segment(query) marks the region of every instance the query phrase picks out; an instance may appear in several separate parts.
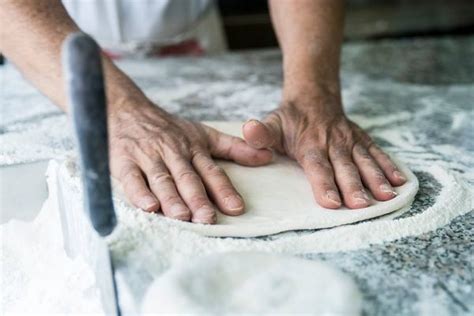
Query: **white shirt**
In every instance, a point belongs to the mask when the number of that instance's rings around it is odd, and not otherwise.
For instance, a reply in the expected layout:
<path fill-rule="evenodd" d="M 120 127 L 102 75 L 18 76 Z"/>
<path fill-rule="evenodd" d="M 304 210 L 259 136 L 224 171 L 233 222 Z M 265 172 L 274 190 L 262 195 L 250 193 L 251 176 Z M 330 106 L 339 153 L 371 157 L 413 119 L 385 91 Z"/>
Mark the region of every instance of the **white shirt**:
<path fill-rule="evenodd" d="M 204 17 L 208 16 L 210 11 L 215 11 L 213 0 L 63 0 L 64 5 L 71 16 L 82 30 L 95 38 L 102 46 L 113 49 L 128 50 L 151 43 L 169 44 L 181 40 L 194 30 Z"/>

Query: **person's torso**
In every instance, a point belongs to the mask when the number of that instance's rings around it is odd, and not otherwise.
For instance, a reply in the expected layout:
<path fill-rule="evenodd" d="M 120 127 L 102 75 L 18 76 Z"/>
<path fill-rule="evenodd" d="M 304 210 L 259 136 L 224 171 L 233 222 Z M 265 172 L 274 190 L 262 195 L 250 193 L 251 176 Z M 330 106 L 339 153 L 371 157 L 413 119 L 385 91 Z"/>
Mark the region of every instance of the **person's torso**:
<path fill-rule="evenodd" d="M 212 0 L 99 0 L 62 0 L 68 12 L 82 30 L 91 35 L 105 47 L 115 48 L 126 45 L 131 46 L 137 46 L 149 43 L 158 43 L 163 44 L 172 43 L 195 26 L 198 21 L 212 6 Z"/>

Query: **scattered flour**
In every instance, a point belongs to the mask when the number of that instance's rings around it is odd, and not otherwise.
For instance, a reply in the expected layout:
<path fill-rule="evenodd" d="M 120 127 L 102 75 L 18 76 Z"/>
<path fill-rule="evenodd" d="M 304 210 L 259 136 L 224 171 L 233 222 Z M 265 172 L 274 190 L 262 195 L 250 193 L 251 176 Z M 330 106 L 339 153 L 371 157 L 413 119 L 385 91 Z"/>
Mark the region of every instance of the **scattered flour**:
<path fill-rule="evenodd" d="M 423 211 L 410 216 L 397 219 L 386 217 L 351 225 L 313 231 L 291 232 L 260 238 L 219 238 L 205 237 L 193 232 L 185 230 L 176 221 L 144 212 L 131 207 L 118 196 L 113 197 L 119 220 L 119 224 L 115 232 L 109 237 L 108 242 L 114 258 L 124 269 L 118 273 L 123 281 L 121 291 L 134 299 L 128 299 L 129 310 L 139 310 L 141 302 L 150 283 L 170 267 L 195 260 L 206 255 L 239 251 L 247 251 L 293 255 L 316 253 L 346 251 L 369 247 L 375 244 L 381 244 L 405 237 L 419 235 L 442 227 L 458 216 L 465 214 L 474 207 L 472 188 L 459 177 L 436 164 L 421 166 L 421 164 L 412 170 L 426 172 L 432 175 L 442 186 L 434 204 Z M 75 164 L 69 160 L 60 165 L 55 162 L 51 163 L 49 174 L 57 176 L 62 183 L 63 200 L 67 202 L 66 214 L 76 214 L 73 220 L 68 220 L 73 227 L 69 230 L 84 231 L 89 224 L 87 220 L 81 219 L 82 209 L 81 187 Z M 88 246 L 79 240 L 71 240 L 74 248 L 87 250 Z"/>
<path fill-rule="evenodd" d="M 66 314 L 89 314 L 102 315 L 99 294 L 95 286 L 95 277 L 88 264 L 80 257 L 72 259 L 67 256 L 64 249 L 59 215 L 54 205 L 54 201 L 50 199 L 45 202 L 38 216 L 31 222 L 12 220 L 0 226 L 1 245 L 0 258 L 1 269 L 0 284 L 2 315 L 24 314 L 37 315 Z"/>
<path fill-rule="evenodd" d="M 247 314 L 264 315 L 287 314 L 322 315 L 343 315 L 347 316 L 360 315 L 362 304 L 362 298 L 355 283 L 348 276 L 326 264 L 320 262 L 276 255 L 247 252 L 235 252 L 226 254 L 207 256 L 186 264 L 173 267 L 167 271 L 150 286 L 142 305 L 142 313 L 146 315 L 156 313 L 196 315 L 237 315 Z"/>

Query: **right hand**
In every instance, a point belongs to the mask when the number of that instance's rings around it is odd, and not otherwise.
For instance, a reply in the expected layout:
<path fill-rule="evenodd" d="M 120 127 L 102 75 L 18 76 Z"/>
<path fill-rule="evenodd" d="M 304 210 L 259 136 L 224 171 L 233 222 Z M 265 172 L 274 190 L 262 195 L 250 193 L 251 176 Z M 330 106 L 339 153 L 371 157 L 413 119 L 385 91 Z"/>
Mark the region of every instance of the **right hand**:
<path fill-rule="evenodd" d="M 205 125 L 177 118 L 151 104 L 147 104 L 119 110 L 109 116 L 109 128 L 111 173 L 121 184 L 126 196 L 132 204 L 148 212 L 156 212 L 161 209 L 165 216 L 179 220 L 210 224 L 215 223 L 217 210 L 229 215 L 241 215 L 244 211 L 244 202 L 223 170 L 213 161 L 212 157 L 229 160 L 248 166 L 257 166 L 269 163 L 273 157 L 269 149 L 255 149 L 246 144 L 242 139 L 225 134 Z"/>

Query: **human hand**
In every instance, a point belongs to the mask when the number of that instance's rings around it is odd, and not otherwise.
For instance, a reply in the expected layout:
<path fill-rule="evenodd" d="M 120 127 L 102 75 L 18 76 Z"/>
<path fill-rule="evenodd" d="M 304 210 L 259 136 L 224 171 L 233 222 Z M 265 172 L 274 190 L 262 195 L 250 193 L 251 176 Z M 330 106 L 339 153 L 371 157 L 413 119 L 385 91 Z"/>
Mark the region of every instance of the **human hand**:
<path fill-rule="evenodd" d="M 127 197 L 133 205 L 149 212 L 156 212 L 160 209 L 168 217 L 185 221 L 210 224 L 215 222 L 217 209 L 228 215 L 241 215 L 244 210 L 244 202 L 223 170 L 213 161 L 212 157 L 234 161 L 242 165 L 257 166 L 270 162 L 273 153 L 267 149 L 255 149 L 246 144 L 242 139 L 221 133 L 210 127 L 174 117 L 151 104 L 115 111 L 109 118 L 111 174 L 120 182 Z"/>
<path fill-rule="evenodd" d="M 362 129 L 344 115 L 342 108 L 340 95 L 322 94 L 318 95 L 307 93 L 302 96 L 291 101 L 284 101 L 279 108 L 271 113 L 261 121 L 251 120 L 245 123 L 243 127 L 244 138 L 249 145 L 256 149 L 271 148 L 296 160 L 302 167 L 311 185 L 315 199 L 322 206 L 328 208 L 339 208 L 343 203 L 350 208 L 361 208 L 369 206 L 371 202 L 364 186 L 368 188 L 376 200 L 385 201 L 391 199 L 397 195 L 392 186 L 402 185 L 406 180 L 388 155 L 381 150 Z"/>

